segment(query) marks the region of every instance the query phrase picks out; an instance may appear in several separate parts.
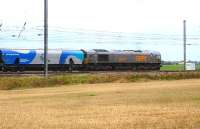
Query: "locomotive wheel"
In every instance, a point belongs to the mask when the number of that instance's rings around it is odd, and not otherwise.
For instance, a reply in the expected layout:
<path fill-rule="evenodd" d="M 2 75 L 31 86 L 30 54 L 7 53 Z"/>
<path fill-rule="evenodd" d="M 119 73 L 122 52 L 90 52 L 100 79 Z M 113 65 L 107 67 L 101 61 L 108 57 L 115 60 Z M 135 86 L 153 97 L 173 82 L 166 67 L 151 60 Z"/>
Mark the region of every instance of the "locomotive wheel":
<path fill-rule="evenodd" d="M 7 72 L 8 71 L 6 67 L 2 67 L 2 71 L 5 72 Z"/>
<path fill-rule="evenodd" d="M 13 67 L 9 70 L 12 72 L 17 72 L 18 71 L 18 67 Z"/>
<path fill-rule="evenodd" d="M 73 71 L 73 67 L 74 63 L 72 59 L 70 59 L 69 64 L 69 70 L 68 68 L 69 72 L 71 72 Z"/>
<path fill-rule="evenodd" d="M 132 71 L 136 71 L 137 69 L 137 67 L 136 66 L 132 66 Z"/>
<path fill-rule="evenodd" d="M 1 71 L 3 71 L 3 65 L 1 65 L 0 70 Z"/>
<path fill-rule="evenodd" d="M 116 70 L 116 67 L 115 66 L 111 66 L 112 71 L 113 70 Z"/>
<path fill-rule="evenodd" d="M 21 72 L 22 72 L 26 69 L 24 67 L 20 67 L 17 69 Z"/>

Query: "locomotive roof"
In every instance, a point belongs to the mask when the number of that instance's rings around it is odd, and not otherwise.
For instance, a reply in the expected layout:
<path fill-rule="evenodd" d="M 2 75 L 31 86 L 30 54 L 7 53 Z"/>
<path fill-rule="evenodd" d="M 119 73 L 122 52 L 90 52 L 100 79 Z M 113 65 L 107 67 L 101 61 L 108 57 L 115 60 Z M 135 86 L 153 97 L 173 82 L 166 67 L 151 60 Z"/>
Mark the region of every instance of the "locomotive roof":
<path fill-rule="evenodd" d="M 96 53 L 94 52 L 101 53 L 114 53 L 112 54 L 117 53 L 124 53 L 126 54 L 131 53 L 129 54 L 133 53 L 137 53 L 150 54 L 160 55 L 160 53 L 156 51 L 146 50 L 141 51 L 143 50 L 112 50 L 98 49 L 93 49 L 91 50 L 85 50 L 83 51 L 89 52 Z"/>
<path fill-rule="evenodd" d="M 137 53 L 148 54 L 160 55 L 160 53 L 156 51 L 146 50 L 114 50 L 98 49 L 92 49 L 88 50 L 86 49 L 85 51 L 85 49 L 82 51 L 89 52 L 96 53 L 94 52 L 101 53 L 114 53 L 112 54 L 117 53 L 121 53 L 122 55 L 122 53 L 126 54 L 131 53 L 129 54 L 133 53 Z M 13 49 L 1 48 L 0 50 L 12 50 L 21 51 L 36 50 L 39 52 L 43 52 L 43 49 Z M 80 50 L 66 49 L 48 49 L 48 51 L 55 53 L 62 51 L 69 51 L 67 50 L 72 51 L 78 51 Z M 82 50 L 81 48 L 80 52 Z"/>

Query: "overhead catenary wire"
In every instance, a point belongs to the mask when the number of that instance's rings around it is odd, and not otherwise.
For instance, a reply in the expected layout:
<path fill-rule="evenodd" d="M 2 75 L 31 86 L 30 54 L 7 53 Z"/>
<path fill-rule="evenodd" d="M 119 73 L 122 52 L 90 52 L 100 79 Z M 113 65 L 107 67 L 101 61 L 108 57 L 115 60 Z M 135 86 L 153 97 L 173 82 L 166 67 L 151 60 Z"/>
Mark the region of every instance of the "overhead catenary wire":
<path fill-rule="evenodd" d="M 18 35 L 18 37 L 19 39 L 22 33 L 26 28 L 26 23 L 27 25 L 26 20 L 23 25 L 21 30 L 20 31 Z"/>
<path fill-rule="evenodd" d="M 50 27 L 49 30 L 49 40 L 55 42 L 62 42 L 71 43 L 75 42 L 88 43 L 86 42 L 95 43 L 111 44 L 128 43 L 136 43 L 140 42 L 140 44 L 150 44 L 155 43 L 153 44 L 167 45 L 181 45 L 182 35 L 165 34 L 159 33 L 161 34 L 153 34 L 147 33 L 149 34 L 143 33 L 129 33 L 125 32 L 125 33 L 122 32 L 118 33 L 103 31 L 84 30 L 61 28 L 63 27 Z M 8 39 L 9 41 L 9 35 L 13 41 L 16 36 L 12 36 L 16 33 L 20 32 L 18 36 L 21 40 L 28 41 L 41 41 L 44 35 L 42 34 L 43 30 L 42 26 L 38 26 L 32 27 L 34 26 L 27 27 L 27 22 L 25 22 L 23 26 L 21 28 L 17 26 L 5 27 L 4 25 L 4 30 L 1 34 L 3 39 Z M 188 35 L 187 38 L 189 44 L 194 45 L 200 45 L 199 39 L 200 41 L 199 35 L 195 34 L 197 35 Z M 24 38 L 20 38 L 23 35 Z M 163 41 L 167 41 L 163 44 Z"/>
<path fill-rule="evenodd" d="M 3 23 L 0 23 L 0 31 L 2 31 L 2 29 Z"/>

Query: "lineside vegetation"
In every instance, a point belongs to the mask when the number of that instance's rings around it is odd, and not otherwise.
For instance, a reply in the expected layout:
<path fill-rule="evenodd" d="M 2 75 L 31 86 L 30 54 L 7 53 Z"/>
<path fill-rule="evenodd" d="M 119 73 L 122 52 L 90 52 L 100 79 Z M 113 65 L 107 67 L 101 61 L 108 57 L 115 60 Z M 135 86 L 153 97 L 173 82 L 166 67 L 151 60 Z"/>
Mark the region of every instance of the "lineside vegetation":
<path fill-rule="evenodd" d="M 24 89 L 28 88 L 47 87 L 51 87 L 63 85 L 84 84 L 90 84 L 105 83 L 120 82 L 118 83 L 129 82 L 147 81 L 152 80 L 172 80 L 185 79 L 200 78 L 200 72 L 165 72 L 161 73 L 157 72 L 148 72 L 146 73 L 111 73 L 91 74 L 74 74 L 58 75 L 50 76 L 49 78 L 45 78 L 41 76 L 18 77 L 1 77 L 0 80 L 0 90 Z"/>

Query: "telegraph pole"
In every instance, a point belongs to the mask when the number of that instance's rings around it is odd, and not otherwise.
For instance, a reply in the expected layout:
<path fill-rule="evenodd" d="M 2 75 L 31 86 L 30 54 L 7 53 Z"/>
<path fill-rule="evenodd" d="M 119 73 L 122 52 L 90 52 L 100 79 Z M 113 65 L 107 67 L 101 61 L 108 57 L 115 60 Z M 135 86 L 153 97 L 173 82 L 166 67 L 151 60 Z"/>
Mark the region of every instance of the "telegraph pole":
<path fill-rule="evenodd" d="M 183 33 L 183 41 L 184 43 L 183 42 L 184 46 L 183 49 L 184 47 L 184 72 L 186 69 L 186 20 L 184 20 L 183 23 L 183 28 L 184 26 Z"/>
<path fill-rule="evenodd" d="M 48 0 L 44 0 L 44 76 L 47 77 L 48 75 Z"/>

